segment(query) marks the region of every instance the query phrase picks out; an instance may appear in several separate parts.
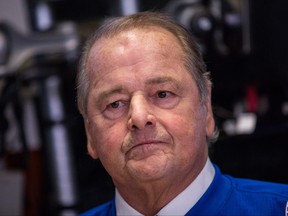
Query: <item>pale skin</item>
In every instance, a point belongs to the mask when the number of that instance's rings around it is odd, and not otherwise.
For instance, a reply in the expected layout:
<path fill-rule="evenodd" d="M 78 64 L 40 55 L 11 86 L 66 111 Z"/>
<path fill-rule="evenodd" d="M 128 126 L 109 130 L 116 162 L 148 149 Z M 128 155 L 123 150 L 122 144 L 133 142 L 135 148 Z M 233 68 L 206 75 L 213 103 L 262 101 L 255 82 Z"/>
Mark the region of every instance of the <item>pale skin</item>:
<path fill-rule="evenodd" d="M 85 122 L 88 152 L 94 159 L 99 158 L 106 169 L 111 176 L 116 187 L 124 199 L 134 208 L 145 215 L 154 215 L 193 181 L 205 165 L 208 155 L 208 150 L 206 137 L 213 135 L 214 121 L 211 108 L 210 91 L 203 104 L 201 103 L 198 89 L 192 76 L 183 65 L 183 52 L 177 40 L 170 32 L 158 27 L 141 28 L 126 31 L 107 39 L 101 39 L 95 43 L 90 52 L 87 61 L 87 67 L 91 84 L 87 104 L 87 118 Z"/>

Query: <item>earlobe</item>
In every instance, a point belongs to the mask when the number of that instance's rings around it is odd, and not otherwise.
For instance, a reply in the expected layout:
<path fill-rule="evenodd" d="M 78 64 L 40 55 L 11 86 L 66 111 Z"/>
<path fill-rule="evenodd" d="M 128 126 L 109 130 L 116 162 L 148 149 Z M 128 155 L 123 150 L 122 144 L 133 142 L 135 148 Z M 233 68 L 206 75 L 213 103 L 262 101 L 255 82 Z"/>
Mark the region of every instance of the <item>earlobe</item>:
<path fill-rule="evenodd" d="M 95 149 L 96 148 L 92 148 L 94 147 L 90 144 L 92 143 L 87 142 L 87 149 L 89 154 L 93 159 L 97 159 L 98 157 L 97 153 Z"/>
<path fill-rule="evenodd" d="M 93 159 L 97 159 L 98 157 L 97 151 L 96 150 L 93 145 L 93 139 L 90 132 L 89 128 L 89 124 L 86 120 L 85 124 L 85 128 L 87 140 L 87 150 L 89 154 Z"/>

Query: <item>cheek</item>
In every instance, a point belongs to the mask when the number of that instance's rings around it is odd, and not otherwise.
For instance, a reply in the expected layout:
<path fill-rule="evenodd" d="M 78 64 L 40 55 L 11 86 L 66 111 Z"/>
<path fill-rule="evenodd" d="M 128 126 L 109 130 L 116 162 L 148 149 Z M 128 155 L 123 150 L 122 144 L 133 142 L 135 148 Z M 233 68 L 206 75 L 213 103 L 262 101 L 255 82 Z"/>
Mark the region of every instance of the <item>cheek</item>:
<path fill-rule="evenodd" d="M 177 114 L 171 115 L 169 126 L 170 128 L 169 130 L 176 141 L 181 142 L 181 145 L 185 145 L 194 146 L 200 144 L 200 146 L 203 142 L 203 137 L 205 137 L 205 126 L 204 121 L 201 115 L 198 114 L 201 112 L 195 112 L 195 110 L 186 110 L 188 111 L 183 111 Z"/>
<path fill-rule="evenodd" d="M 191 142 L 193 143 L 197 132 L 197 128 L 195 126 L 195 121 L 194 123 L 191 119 L 185 118 L 179 118 L 174 120 L 173 128 L 171 133 L 173 133 L 172 135 L 176 140 L 174 141 L 181 141 L 182 143 L 182 145 L 190 144 Z"/>
<path fill-rule="evenodd" d="M 115 157 L 121 150 L 122 141 L 125 134 L 124 128 L 118 123 L 110 125 L 104 123 L 98 122 L 100 123 L 95 123 L 93 128 L 93 144 L 99 156 L 100 160 L 102 159 L 100 158 L 105 158 L 105 160 L 111 157 Z"/>
<path fill-rule="evenodd" d="M 193 164 L 202 159 L 205 154 L 206 148 L 205 129 L 197 119 L 193 118 L 184 118 L 176 120 L 175 121 L 174 129 L 171 133 L 173 137 L 174 141 L 174 151 L 177 155 L 181 155 L 177 160 L 179 164 Z"/>

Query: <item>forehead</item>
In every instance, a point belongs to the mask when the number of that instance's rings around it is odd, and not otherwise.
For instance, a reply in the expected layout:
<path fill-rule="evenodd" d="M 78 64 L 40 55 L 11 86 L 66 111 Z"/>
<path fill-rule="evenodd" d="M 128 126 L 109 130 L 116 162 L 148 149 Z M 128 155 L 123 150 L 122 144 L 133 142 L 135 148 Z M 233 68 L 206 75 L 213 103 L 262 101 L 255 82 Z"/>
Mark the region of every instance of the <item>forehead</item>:
<path fill-rule="evenodd" d="M 168 73 L 168 71 L 175 71 L 173 76 L 182 76 L 178 73 L 181 71 L 189 74 L 189 79 L 191 79 L 191 74 L 186 69 L 184 65 L 184 53 L 177 38 L 170 32 L 164 29 L 157 27 L 142 28 L 138 28 L 125 31 L 111 37 L 106 38 L 102 38 L 94 43 L 87 59 L 87 70 L 90 83 L 90 87 L 94 87 L 103 82 L 104 78 L 109 78 L 109 84 L 115 83 L 116 77 L 120 80 L 123 80 L 125 76 L 136 76 L 142 80 L 143 76 L 155 76 L 159 73 Z M 125 77 L 129 80 L 132 79 Z"/>
<path fill-rule="evenodd" d="M 108 61 L 103 61 L 103 59 L 112 59 L 117 58 L 125 53 L 132 53 L 132 56 L 137 57 L 143 52 L 147 51 L 148 52 L 157 53 L 163 55 L 173 55 L 173 54 L 182 56 L 183 52 L 182 48 L 178 39 L 172 33 L 167 30 L 160 27 L 151 26 L 149 27 L 129 29 L 118 33 L 112 36 L 106 37 L 101 38 L 95 42 L 90 50 L 89 55 L 87 59 L 88 63 L 93 63 L 99 66 Z"/>

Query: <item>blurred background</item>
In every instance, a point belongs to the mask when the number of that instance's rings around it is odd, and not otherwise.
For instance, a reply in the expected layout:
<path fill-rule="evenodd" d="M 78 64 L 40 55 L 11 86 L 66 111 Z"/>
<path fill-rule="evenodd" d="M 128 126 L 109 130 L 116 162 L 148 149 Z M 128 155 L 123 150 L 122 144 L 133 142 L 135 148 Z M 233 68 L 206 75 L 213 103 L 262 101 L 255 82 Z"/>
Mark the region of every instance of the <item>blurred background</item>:
<path fill-rule="evenodd" d="M 115 194 L 111 180 L 99 162 L 91 159 L 86 152 L 86 141 L 82 119 L 76 107 L 75 90 L 75 78 L 81 46 L 89 34 L 99 26 L 104 18 L 126 15 L 145 10 L 162 11 L 168 13 L 188 28 L 197 36 L 206 62 L 214 83 L 212 96 L 215 118 L 220 131 L 219 140 L 210 147 L 210 157 L 224 172 L 238 177 L 251 178 L 288 184 L 288 41 L 288 1 L 284 0 L 158 0 L 38 0 L 0 0 L 0 216 L 75 215 L 110 199 Z"/>

